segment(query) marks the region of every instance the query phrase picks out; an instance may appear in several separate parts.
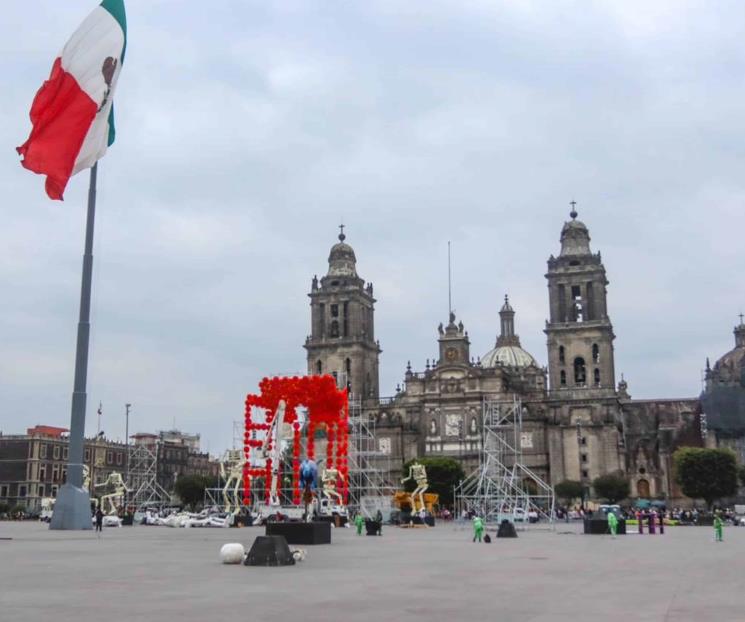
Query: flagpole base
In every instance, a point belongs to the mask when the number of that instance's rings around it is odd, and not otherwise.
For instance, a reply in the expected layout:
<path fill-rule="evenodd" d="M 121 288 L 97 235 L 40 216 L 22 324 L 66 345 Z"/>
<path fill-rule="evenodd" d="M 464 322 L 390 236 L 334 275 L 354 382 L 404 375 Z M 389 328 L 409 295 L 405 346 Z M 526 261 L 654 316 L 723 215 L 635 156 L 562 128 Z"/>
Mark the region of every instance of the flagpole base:
<path fill-rule="evenodd" d="M 76 487 L 66 482 L 59 490 L 54 505 L 54 509 L 49 528 L 55 530 L 92 530 L 92 518 L 89 493 L 85 489 Z"/>

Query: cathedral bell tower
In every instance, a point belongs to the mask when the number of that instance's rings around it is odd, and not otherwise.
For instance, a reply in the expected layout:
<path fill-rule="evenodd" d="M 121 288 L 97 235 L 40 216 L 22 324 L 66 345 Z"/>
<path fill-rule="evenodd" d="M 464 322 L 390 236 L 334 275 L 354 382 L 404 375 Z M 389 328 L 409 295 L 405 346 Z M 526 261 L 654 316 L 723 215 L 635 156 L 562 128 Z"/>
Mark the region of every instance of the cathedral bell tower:
<path fill-rule="evenodd" d="M 467 331 L 465 331 L 462 321 L 456 325 L 455 320 L 455 314 L 451 311 L 449 314 L 449 321 L 447 326 L 443 328 L 441 323 L 438 328 L 439 336 L 439 365 L 469 365 L 470 349 L 470 344 Z"/>
<path fill-rule="evenodd" d="M 356 274 L 356 258 L 353 248 L 346 243 L 342 225 L 339 240 L 331 249 L 328 260 L 329 266 L 328 273 L 319 280 L 314 276 L 309 294 L 311 310 L 311 335 L 307 337 L 304 347 L 307 352 L 308 373 L 313 375 L 328 374 L 336 377 L 338 386 L 347 387 L 352 395 L 364 399 L 377 399 L 379 395 L 379 382 L 378 361 L 381 350 L 374 334 L 374 310 L 373 285 L 364 281 Z"/>
<path fill-rule="evenodd" d="M 600 253 L 593 254 L 590 249 L 590 237 L 586 225 L 577 219 L 576 203 L 572 202 L 571 220 L 565 223 L 561 235 L 561 251 L 559 257 L 550 256 L 546 277 L 548 281 L 550 308 L 550 318 L 546 326 L 550 388 L 552 392 L 567 390 L 575 391 L 589 389 L 613 392 L 615 385 L 613 330 L 607 311 L 606 299 L 608 282 Z"/>

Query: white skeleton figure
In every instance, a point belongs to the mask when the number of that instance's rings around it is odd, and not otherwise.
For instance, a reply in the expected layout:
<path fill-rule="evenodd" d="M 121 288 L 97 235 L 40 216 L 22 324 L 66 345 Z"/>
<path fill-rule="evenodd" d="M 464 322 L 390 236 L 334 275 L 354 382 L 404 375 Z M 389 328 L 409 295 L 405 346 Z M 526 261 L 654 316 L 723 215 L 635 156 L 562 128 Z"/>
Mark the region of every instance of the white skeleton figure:
<path fill-rule="evenodd" d="M 269 423 L 270 427 L 260 450 L 260 455 L 264 460 L 271 459 L 272 463 L 271 470 L 271 480 L 268 491 L 269 496 L 270 506 L 281 506 L 278 492 L 281 455 L 281 436 L 284 420 L 286 408 L 286 404 L 285 400 L 280 400 L 274 415 Z M 268 448 L 271 443 L 271 449 Z"/>
<path fill-rule="evenodd" d="M 428 481 L 425 466 L 415 461 L 410 467 L 408 477 L 401 480 L 401 484 L 412 478 L 416 481 L 417 486 L 410 496 L 412 505 L 412 514 L 425 510 L 424 493 L 428 488 Z M 419 503 L 420 507 L 418 511 L 416 505 L 417 495 L 419 498 Z"/>
<path fill-rule="evenodd" d="M 99 506 L 104 514 L 113 515 L 117 515 L 117 501 L 121 501 L 125 493 L 132 491 L 126 485 L 120 473 L 115 471 L 110 473 L 104 482 L 94 485 L 95 489 L 103 488 L 104 489 L 111 489 L 114 491 L 99 498 Z M 110 506 L 107 512 L 107 504 Z"/>
<path fill-rule="evenodd" d="M 335 499 L 337 505 L 342 505 L 343 503 L 342 495 L 336 489 L 338 480 L 343 478 L 336 468 L 324 468 L 322 475 L 322 488 L 324 496 L 331 502 L 333 497 Z"/>
<path fill-rule="evenodd" d="M 231 449 L 226 451 L 220 464 L 220 471 L 221 477 L 225 479 L 225 485 L 222 492 L 226 512 L 230 514 L 239 510 L 240 506 L 239 491 L 242 481 L 244 467 L 247 461 L 242 450 Z M 235 508 L 232 507 L 234 502 Z"/>
<path fill-rule="evenodd" d="M 87 465 L 83 465 L 83 488 L 88 491 L 90 490 L 90 482 L 91 484 L 90 475 L 90 469 Z"/>

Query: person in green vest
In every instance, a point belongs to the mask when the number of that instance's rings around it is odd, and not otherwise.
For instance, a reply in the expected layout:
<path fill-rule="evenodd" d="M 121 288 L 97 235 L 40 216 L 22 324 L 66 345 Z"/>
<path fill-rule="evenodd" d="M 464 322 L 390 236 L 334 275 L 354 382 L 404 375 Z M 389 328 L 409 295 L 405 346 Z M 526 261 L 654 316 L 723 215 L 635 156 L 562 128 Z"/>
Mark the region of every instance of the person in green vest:
<path fill-rule="evenodd" d="M 482 538 L 484 530 L 484 526 L 482 518 L 476 515 L 473 520 L 473 524 L 474 532 L 473 542 L 477 541 L 482 542 Z"/>
<path fill-rule="evenodd" d="M 713 523 L 715 534 L 715 541 L 719 542 L 723 542 L 723 522 L 721 516 L 719 512 L 717 512 L 714 517 Z"/>
<path fill-rule="evenodd" d="M 607 520 L 609 529 L 611 534 L 614 539 L 617 536 L 618 520 L 614 512 L 609 511 L 607 515 Z"/>
<path fill-rule="evenodd" d="M 357 535 L 362 535 L 362 530 L 365 522 L 363 517 L 361 513 L 357 513 L 354 520 L 357 532 Z"/>

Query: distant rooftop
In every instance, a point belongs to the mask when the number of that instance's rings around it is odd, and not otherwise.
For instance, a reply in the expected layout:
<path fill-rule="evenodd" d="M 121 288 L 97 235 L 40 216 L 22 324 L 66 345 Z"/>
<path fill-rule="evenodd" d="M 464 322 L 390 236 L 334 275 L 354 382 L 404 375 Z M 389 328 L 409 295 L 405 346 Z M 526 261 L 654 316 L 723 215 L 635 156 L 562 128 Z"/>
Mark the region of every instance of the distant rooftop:
<path fill-rule="evenodd" d="M 37 425 L 32 428 L 27 428 L 27 435 L 46 436 L 59 438 L 69 433 L 69 429 L 59 427 L 44 425 Z"/>

